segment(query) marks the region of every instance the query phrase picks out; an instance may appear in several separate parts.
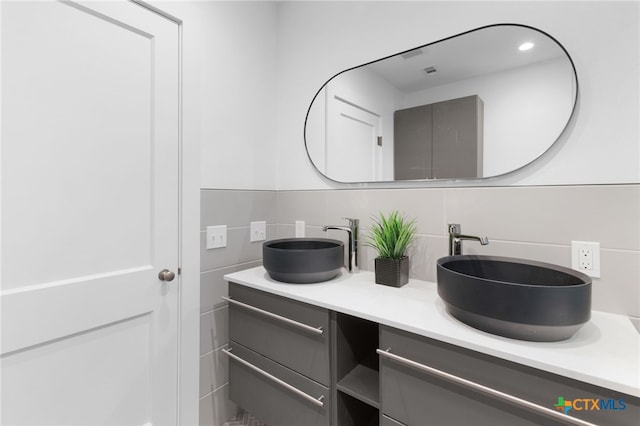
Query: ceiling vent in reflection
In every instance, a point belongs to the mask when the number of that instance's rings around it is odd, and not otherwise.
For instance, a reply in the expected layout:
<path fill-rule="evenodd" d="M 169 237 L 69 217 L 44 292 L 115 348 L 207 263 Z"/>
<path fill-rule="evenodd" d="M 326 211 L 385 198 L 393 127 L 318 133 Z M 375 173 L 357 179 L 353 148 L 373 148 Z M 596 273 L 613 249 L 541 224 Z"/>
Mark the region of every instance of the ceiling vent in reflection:
<path fill-rule="evenodd" d="M 431 66 L 424 68 L 424 72 L 428 75 L 434 75 L 438 72 L 436 68 L 434 66 Z"/>
<path fill-rule="evenodd" d="M 406 60 L 416 56 L 420 55 L 424 53 L 421 49 L 416 49 L 409 51 L 402 54 L 401 55 L 402 58 Z"/>

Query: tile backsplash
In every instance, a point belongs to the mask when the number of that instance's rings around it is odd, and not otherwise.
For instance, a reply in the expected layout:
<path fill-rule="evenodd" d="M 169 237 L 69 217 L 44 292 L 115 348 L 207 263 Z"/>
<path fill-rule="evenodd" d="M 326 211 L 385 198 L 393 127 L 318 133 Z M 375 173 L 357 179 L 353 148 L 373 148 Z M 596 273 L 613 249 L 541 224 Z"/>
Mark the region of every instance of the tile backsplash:
<path fill-rule="evenodd" d="M 267 239 L 273 239 L 276 233 L 276 191 L 267 191 L 201 190 L 201 231 L 200 320 L 200 425 L 210 425 L 221 426 L 236 415 L 237 408 L 228 399 L 228 374 L 227 357 L 220 351 L 228 345 L 227 323 L 228 319 L 228 305 L 220 297 L 228 295 L 228 285 L 222 277 L 226 274 L 261 265 L 261 242 L 249 242 L 250 221 L 267 221 Z M 227 225 L 227 247 L 205 250 L 206 226 Z"/>
<path fill-rule="evenodd" d="M 260 265 L 262 242 L 249 243 L 249 222 L 263 220 L 267 222 L 267 239 L 294 237 L 296 220 L 306 221 L 305 235 L 346 240 L 346 233 L 338 231 L 322 232 L 323 225 L 347 224 L 343 217 L 360 218 L 360 264 L 362 269 L 373 270 L 374 251 L 363 245 L 373 216 L 396 209 L 417 221 L 418 236 L 411 252 L 411 277 L 434 282 L 437 258 L 447 255 L 447 223 L 460 223 L 465 234 L 486 235 L 491 243 L 484 247 L 474 242 L 464 242 L 465 254 L 485 254 L 527 258 L 571 267 L 571 240 L 601 242 L 601 278 L 593 280 L 593 309 L 640 318 L 640 185 L 590 185 L 576 186 L 392 189 L 368 189 L 292 191 L 201 190 L 201 347 L 200 410 L 202 425 L 220 425 L 235 415 L 236 407 L 227 401 L 227 361 L 220 351 L 229 341 L 226 333 L 227 307 L 220 297 L 227 294 L 227 285 L 222 278 L 227 273 Z M 205 250 L 206 226 L 228 225 L 227 248 Z"/>
<path fill-rule="evenodd" d="M 465 254 L 484 254 L 526 258 L 571 267 L 571 241 L 600 241 L 602 277 L 593 280 L 593 309 L 639 317 L 640 313 L 640 185 L 598 185 L 593 186 L 559 186 L 359 190 L 305 191 L 277 191 L 278 209 L 278 236 L 294 236 L 294 220 L 305 220 L 309 235 L 322 235 L 320 227 L 325 224 L 343 223 L 342 217 L 355 217 L 361 220 L 360 237 L 361 243 L 366 236 L 373 216 L 396 209 L 417 221 L 418 237 L 411 252 L 411 277 L 435 282 L 436 261 L 448 252 L 447 223 L 460 223 L 465 234 L 487 236 L 491 243 L 484 247 L 474 242 L 464 242 Z M 361 247 L 361 269 L 373 270 L 374 251 L 367 247 Z M 338 231 L 333 237 L 344 238 Z"/>

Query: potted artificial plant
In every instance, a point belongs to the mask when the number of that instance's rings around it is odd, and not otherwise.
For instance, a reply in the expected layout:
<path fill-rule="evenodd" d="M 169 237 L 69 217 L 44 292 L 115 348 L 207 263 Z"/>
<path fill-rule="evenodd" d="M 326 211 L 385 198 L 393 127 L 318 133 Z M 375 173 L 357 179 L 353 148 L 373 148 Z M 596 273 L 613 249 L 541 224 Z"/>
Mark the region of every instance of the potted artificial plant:
<path fill-rule="evenodd" d="M 375 282 L 378 284 L 400 287 L 408 282 L 409 274 L 409 257 L 405 254 L 408 248 L 414 240 L 416 228 L 414 220 L 408 221 L 395 210 L 386 217 L 381 213 L 378 218 L 373 219 L 373 224 L 370 230 L 367 245 L 374 248 L 377 252 L 378 256 L 375 260 Z"/>

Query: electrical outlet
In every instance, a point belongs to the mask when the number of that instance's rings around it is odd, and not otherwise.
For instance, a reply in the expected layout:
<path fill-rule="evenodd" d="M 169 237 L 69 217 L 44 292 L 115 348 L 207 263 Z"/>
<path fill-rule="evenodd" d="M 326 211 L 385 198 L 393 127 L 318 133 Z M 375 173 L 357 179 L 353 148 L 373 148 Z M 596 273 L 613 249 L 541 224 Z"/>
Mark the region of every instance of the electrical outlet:
<path fill-rule="evenodd" d="M 295 237 L 298 238 L 305 237 L 305 222 L 303 221 L 295 221 Z"/>
<path fill-rule="evenodd" d="M 217 248 L 227 247 L 227 225 L 220 225 L 218 226 L 207 226 L 206 246 L 207 250 Z"/>
<path fill-rule="evenodd" d="M 572 241 L 572 268 L 595 278 L 600 278 L 600 246 L 599 242 Z"/>
<path fill-rule="evenodd" d="M 262 241 L 266 240 L 266 221 L 259 221 L 255 222 L 250 222 L 250 242 Z"/>
<path fill-rule="evenodd" d="M 593 271 L 593 252 L 591 248 L 585 247 L 581 247 L 578 251 L 578 269 L 586 271 Z"/>

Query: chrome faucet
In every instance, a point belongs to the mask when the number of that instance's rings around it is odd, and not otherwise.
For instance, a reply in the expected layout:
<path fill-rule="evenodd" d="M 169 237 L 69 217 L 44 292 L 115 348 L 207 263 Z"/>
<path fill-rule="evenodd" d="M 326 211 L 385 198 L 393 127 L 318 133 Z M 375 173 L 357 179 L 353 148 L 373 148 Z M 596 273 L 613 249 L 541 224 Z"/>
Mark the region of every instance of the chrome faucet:
<path fill-rule="evenodd" d="M 351 218 L 342 218 L 349 221 L 349 226 L 330 225 L 322 227 L 324 232 L 330 229 L 339 230 L 343 230 L 348 233 L 349 255 L 347 268 L 349 272 L 354 273 L 359 272 L 357 245 L 359 220 Z"/>
<path fill-rule="evenodd" d="M 461 228 L 460 224 L 448 224 L 449 236 L 449 255 L 462 255 L 462 240 L 472 240 L 479 241 L 481 245 L 488 245 L 490 240 L 485 236 L 475 236 L 465 235 L 461 234 Z"/>

